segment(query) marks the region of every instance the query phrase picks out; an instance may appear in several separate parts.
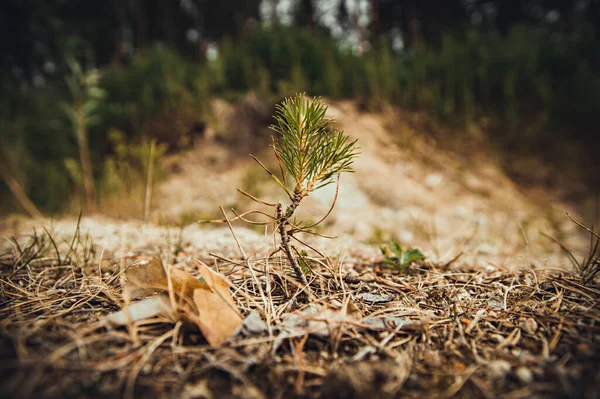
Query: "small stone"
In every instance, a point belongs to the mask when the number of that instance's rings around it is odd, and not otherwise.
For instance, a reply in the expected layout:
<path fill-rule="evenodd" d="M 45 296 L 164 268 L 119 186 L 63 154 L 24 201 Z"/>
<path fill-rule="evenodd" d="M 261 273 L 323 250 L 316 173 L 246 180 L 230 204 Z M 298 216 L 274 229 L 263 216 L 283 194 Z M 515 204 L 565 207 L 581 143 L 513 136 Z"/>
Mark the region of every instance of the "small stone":
<path fill-rule="evenodd" d="M 388 302 L 392 301 L 395 297 L 394 295 L 385 295 L 366 293 L 365 293 L 358 295 L 357 298 L 364 301 L 364 302 L 373 304 L 374 303 L 381 303 Z"/>
<path fill-rule="evenodd" d="M 433 352 L 426 353 L 424 356 L 424 363 L 433 368 L 437 368 L 441 367 L 442 363 L 442 360 L 440 354 L 436 351 L 431 351 Z"/>
<path fill-rule="evenodd" d="M 431 173 L 426 176 L 424 180 L 424 184 L 429 187 L 432 188 L 437 186 L 443 181 L 443 177 L 441 174 L 437 173 Z"/>
<path fill-rule="evenodd" d="M 525 318 L 520 321 L 519 326 L 519 327 L 527 333 L 531 335 L 533 335 L 536 331 L 538 327 L 537 322 L 532 318 Z"/>
<path fill-rule="evenodd" d="M 484 269 L 485 271 L 491 273 L 491 272 L 495 272 L 496 271 L 496 267 L 490 264 L 486 265 L 485 264 Z"/>
<path fill-rule="evenodd" d="M 491 298 L 487 301 L 487 305 L 492 309 L 497 310 L 502 310 L 503 308 L 503 303 L 501 299 L 499 298 Z"/>
<path fill-rule="evenodd" d="M 533 379 L 533 375 L 532 371 L 527 368 L 523 366 L 520 367 L 515 371 L 516 376 L 519 380 L 525 384 L 529 384 Z"/>
<path fill-rule="evenodd" d="M 497 360 L 491 362 L 487 365 L 487 369 L 490 375 L 491 376 L 499 379 L 504 378 L 511 368 L 511 366 L 509 362 L 505 360 Z"/>

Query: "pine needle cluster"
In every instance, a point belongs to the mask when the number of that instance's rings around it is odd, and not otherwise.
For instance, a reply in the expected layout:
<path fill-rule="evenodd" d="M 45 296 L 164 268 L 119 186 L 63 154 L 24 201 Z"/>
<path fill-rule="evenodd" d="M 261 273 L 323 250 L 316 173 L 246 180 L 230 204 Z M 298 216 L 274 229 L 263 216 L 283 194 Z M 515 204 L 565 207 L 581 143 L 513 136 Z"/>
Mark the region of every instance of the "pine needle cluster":
<path fill-rule="evenodd" d="M 293 235 L 299 233 L 321 235 L 310 229 L 321 223 L 329 216 L 336 202 L 338 189 L 329 211 L 318 221 L 309 225 L 302 225 L 290 221 L 303 198 L 313 191 L 335 182 L 339 185 L 339 175 L 344 172 L 353 172 L 352 164 L 358 153 L 357 140 L 351 141 L 345 133 L 335 128 L 333 120 L 326 117 L 327 107 L 320 98 L 310 99 L 303 93 L 285 100 L 277 106 L 275 118 L 276 124 L 270 127 L 278 134 L 272 141 L 272 147 L 280 169 L 280 176 L 272 172 L 258 158 L 252 157 L 279 185 L 286 192 L 290 201 L 285 209 L 282 203 L 270 203 L 263 201 L 240 189 L 237 190 L 259 204 L 275 208 L 274 216 L 258 210 L 237 214 L 234 219 L 217 220 L 212 222 L 228 222 L 239 219 L 255 225 L 273 225 L 280 238 L 279 250 L 286 255 L 295 274 L 306 290 L 310 292 L 309 284 L 305 274 L 309 269 L 303 259 L 303 255 L 291 243 L 292 239 L 303 245 L 308 245 Z M 246 219 L 250 214 L 259 214 L 270 219 L 270 222 L 259 222 Z M 288 175 L 293 181 L 293 187 L 288 187 Z"/>
<path fill-rule="evenodd" d="M 287 172 L 294 180 L 294 191 L 307 195 L 309 192 L 333 183 L 336 175 L 343 172 L 353 172 L 351 166 L 354 159 L 358 156 L 356 140 L 349 142 L 347 135 L 333 126 L 334 120 L 326 117 L 327 106 L 318 97 L 311 102 L 303 93 L 284 100 L 281 104 L 277 105 L 276 124 L 270 128 L 279 134 L 274 143 L 274 149 L 279 160 Z"/>

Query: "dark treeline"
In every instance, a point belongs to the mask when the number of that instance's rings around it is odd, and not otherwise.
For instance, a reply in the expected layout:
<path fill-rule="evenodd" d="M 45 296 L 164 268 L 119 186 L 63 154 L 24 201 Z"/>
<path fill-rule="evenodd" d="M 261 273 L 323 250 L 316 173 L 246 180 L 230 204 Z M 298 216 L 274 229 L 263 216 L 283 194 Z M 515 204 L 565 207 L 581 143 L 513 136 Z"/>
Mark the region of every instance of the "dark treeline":
<path fill-rule="evenodd" d="M 136 0 L 126 1 L 84 0 L 4 0 L 0 5 L 0 45 L 3 51 L 0 67 L 0 155 L 2 212 L 24 205 L 24 197 L 45 211 L 58 211 L 74 199 L 93 204 L 104 195 L 131 189 L 135 181 L 143 177 L 151 147 L 158 157 L 200 123 L 210 123 L 209 100 L 218 96 L 232 101 L 250 90 L 269 100 L 300 91 L 332 98 L 354 98 L 372 109 L 388 103 L 419 110 L 462 128 L 466 137 L 483 131 L 500 146 L 512 151 L 539 152 L 545 157 L 568 162 L 576 157 L 584 167 L 597 167 L 593 150 L 599 143 L 597 132 L 600 112 L 600 57 L 598 31 L 600 24 L 600 1 L 522 0 L 443 0 L 222 0 L 216 3 L 204 0 Z M 166 145 L 151 146 L 153 138 Z M 7 199 L 23 197 L 12 203 Z"/>

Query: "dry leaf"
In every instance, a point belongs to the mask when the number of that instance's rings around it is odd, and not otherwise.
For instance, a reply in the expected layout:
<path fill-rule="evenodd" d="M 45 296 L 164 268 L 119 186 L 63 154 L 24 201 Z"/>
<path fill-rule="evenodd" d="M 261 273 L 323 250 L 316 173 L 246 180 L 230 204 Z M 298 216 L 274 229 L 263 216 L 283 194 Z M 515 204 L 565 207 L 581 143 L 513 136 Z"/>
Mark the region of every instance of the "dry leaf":
<path fill-rule="evenodd" d="M 242 322 L 242 318 L 239 313 L 231 295 L 229 291 L 229 285 L 223 277 L 201 263 L 197 262 L 202 277 L 211 289 L 195 289 L 193 295 L 193 299 L 198 309 L 199 319 L 199 326 L 204 336 L 212 347 L 217 347 L 224 343 L 227 339 L 239 326 Z"/>
<path fill-rule="evenodd" d="M 124 290 L 124 295 L 129 299 L 144 295 L 148 295 L 158 291 L 169 291 L 169 284 L 166 272 L 160 259 L 155 257 L 149 263 L 130 268 L 124 273 L 127 280 Z M 179 269 L 172 267 L 169 271 L 169 275 L 174 293 L 184 298 L 192 299 L 194 289 L 207 289 L 208 285 L 204 282 Z"/>
<path fill-rule="evenodd" d="M 153 317 L 159 314 L 178 314 L 184 319 L 197 325 L 208 342 L 213 347 L 217 347 L 224 343 L 243 321 L 229 290 L 229 285 L 223 276 L 198 262 L 201 278 L 198 279 L 186 272 L 175 268 L 170 268 L 168 274 L 159 258 L 153 258 L 149 263 L 128 269 L 125 274 L 127 281 L 123 291 L 126 302 L 138 296 L 151 294 L 158 291 L 170 292 L 174 301 L 168 300 L 167 296 L 148 298 L 130 306 L 129 313 L 132 321 Z M 124 311 L 109 316 L 113 322 L 127 321 Z"/>

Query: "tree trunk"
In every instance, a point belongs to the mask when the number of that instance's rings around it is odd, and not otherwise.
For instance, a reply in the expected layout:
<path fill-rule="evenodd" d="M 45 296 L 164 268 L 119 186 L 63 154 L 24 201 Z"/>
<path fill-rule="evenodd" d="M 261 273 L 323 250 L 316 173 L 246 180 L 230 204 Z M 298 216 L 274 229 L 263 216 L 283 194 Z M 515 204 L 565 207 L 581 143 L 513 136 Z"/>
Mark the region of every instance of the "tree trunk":
<path fill-rule="evenodd" d="M 156 143 L 154 139 L 151 142 L 149 157 L 147 172 L 147 178 L 145 194 L 144 209 L 144 221 L 148 220 L 150 210 L 152 195 L 152 190 L 154 170 L 154 161 L 155 145 Z"/>
<path fill-rule="evenodd" d="M 36 218 L 42 218 L 43 216 L 41 212 L 37 208 L 28 196 L 22 186 L 14 177 L 10 172 L 8 168 L 4 163 L 0 163 L 0 173 L 2 178 L 9 188 L 19 203 L 31 217 Z"/>
<path fill-rule="evenodd" d="M 85 116 L 81 107 L 77 111 L 77 121 L 76 132 L 81 165 L 84 189 L 85 193 L 86 211 L 89 213 L 94 212 L 96 209 L 95 188 L 92 165 L 87 136 Z"/>

